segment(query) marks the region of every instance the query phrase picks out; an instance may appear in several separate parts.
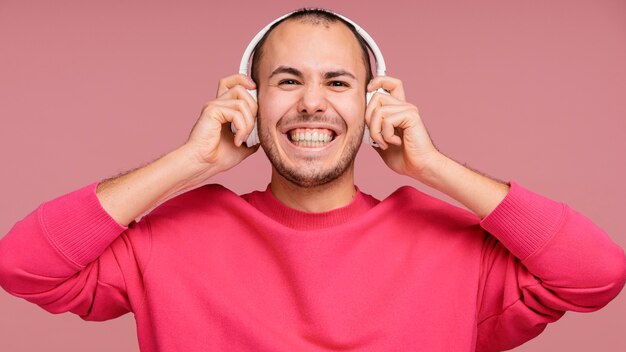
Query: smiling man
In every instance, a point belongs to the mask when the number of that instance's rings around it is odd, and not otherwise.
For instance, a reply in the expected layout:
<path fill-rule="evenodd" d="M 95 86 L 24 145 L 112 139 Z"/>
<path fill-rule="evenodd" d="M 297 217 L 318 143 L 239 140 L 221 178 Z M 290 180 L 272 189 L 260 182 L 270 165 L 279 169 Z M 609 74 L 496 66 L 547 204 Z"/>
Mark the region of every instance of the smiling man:
<path fill-rule="evenodd" d="M 406 101 L 401 81 L 391 77 L 372 77 L 366 49 L 351 25 L 327 11 L 302 9 L 275 26 L 256 49 L 251 77 L 235 74 L 220 81 L 216 98 L 205 105 L 185 144 L 150 164 L 117 177 L 93 183 L 42 205 L 15 225 L 0 243 L 0 284 L 9 292 L 55 313 L 70 311 L 87 320 L 103 320 L 134 312 L 141 351 L 492 351 L 510 349 L 532 338 L 569 310 L 584 312 L 600 309 L 620 292 L 626 279 L 626 256 L 599 227 L 571 208 L 530 191 L 513 182 L 504 183 L 474 172 L 446 157 L 435 148 L 415 106 Z M 459 200 L 468 210 L 451 205 L 406 186 L 380 201 L 358 189 L 354 183 L 354 162 L 366 125 L 380 148 L 375 149 L 391 169 Z M 257 120 L 260 143 L 272 165 L 272 178 L 267 190 L 238 195 L 219 185 L 207 184 L 213 175 L 233 167 L 260 148 L 243 145 Z M 366 106 L 365 94 L 383 87 L 389 94 L 376 93 Z M 258 104 L 246 90 L 258 89 Z M 233 136 L 228 125 L 233 123 L 238 131 Z M 159 205 L 139 220 L 135 218 Z"/>
<path fill-rule="evenodd" d="M 323 211 L 347 205 L 354 195 L 354 160 L 363 139 L 365 107 L 364 97 L 370 65 L 354 33 L 341 22 L 324 22 L 315 24 L 305 17 L 303 21 L 289 20 L 278 26 L 266 38 L 261 53 L 257 53 L 252 75 L 259 83 L 259 99 L 270 104 L 259 104 L 259 139 L 272 165 L 272 192 L 288 206 L 307 211 Z"/>

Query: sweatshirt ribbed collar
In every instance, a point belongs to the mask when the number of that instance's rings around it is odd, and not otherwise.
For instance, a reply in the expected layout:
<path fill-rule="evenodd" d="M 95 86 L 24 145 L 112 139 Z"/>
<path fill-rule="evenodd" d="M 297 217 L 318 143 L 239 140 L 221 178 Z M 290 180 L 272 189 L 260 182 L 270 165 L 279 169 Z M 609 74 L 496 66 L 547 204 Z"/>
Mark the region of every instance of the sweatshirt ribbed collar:
<path fill-rule="evenodd" d="M 331 227 L 339 225 L 349 221 L 363 214 L 380 202 L 378 200 L 367 194 L 362 193 L 355 185 L 356 191 L 355 195 L 350 203 L 345 206 L 325 212 L 307 212 L 291 208 L 286 205 L 276 198 L 272 192 L 269 184 L 264 191 L 255 191 L 243 197 L 252 205 L 267 216 L 280 223 L 288 227 L 299 230 L 311 230 Z"/>

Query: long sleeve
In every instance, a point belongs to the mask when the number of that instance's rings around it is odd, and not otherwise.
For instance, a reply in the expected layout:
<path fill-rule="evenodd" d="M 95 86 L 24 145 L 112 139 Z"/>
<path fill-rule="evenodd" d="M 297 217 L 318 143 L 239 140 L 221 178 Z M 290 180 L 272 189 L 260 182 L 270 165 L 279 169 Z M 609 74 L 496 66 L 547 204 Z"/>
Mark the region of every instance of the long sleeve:
<path fill-rule="evenodd" d="M 547 324 L 558 319 L 568 310 L 586 312 L 597 310 L 604 306 L 620 292 L 626 280 L 626 258 L 622 249 L 614 243 L 603 230 L 565 204 L 556 202 L 527 190 L 512 182 L 509 193 L 493 212 L 481 221 L 481 225 L 489 234 L 483 248 L 478 309 L 478 351 L 498 351 L 512 348 L 538 335 Z"/>
<path fill-rule="evenodd" d="M 42 204 L 36 209 L 14 225 L 10 231 L 0 241 L 0 285 L 8 292 L 38 305 L 51 313 L 72 312 L 87 320 L 104 320 L 114 318 L 132 310 L 140 303 L 142 287 L 142 270 L 147 256 L 136 249 L 149 247 L 149 227 L 142 222 L 132 223 L 128 227 L 120 225 L 102 208 L 95 193 L 97 182 Z"/>

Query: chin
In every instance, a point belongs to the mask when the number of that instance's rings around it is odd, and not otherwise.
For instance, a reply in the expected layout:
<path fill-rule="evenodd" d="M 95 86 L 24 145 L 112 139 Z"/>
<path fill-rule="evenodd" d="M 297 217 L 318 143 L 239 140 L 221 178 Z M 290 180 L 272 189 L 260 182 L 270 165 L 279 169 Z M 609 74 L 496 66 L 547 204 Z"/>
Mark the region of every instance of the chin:
<path fill-rule="evenodd" d="M 364 125 L 358 130 L 347 135 L 346 131 L 345 122 L 339 119 L 332 120 L 312 120 L 282 123 L 272 129 L 266 128 L 263 124 L 259 124 L 259 138 L 263 149 L 276 173 L 289 182 L 300 187 L 309 188 L 327 185 L 339 179 L 353 169 L 354 160 L 361 144 Z"/>

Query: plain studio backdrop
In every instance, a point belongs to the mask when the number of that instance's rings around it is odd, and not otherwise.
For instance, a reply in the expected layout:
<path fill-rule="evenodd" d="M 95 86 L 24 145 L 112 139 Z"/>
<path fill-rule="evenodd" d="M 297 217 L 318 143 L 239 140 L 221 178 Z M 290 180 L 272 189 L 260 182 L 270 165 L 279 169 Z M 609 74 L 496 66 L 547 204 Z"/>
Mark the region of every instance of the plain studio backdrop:
<path fill-rule="evenodd" d="M 270 21 L 295 8 L 317 6 L 337 11 L 358 23 L 376 40 L 386 60 L 389 75 L 403 80 L 408 102 L 416 105 L 435 143 L 444 154 L 501 180 L 513 180 L 533 191 L 571 206 L 591 219 L 624 248 L 626 244 L 624 172 L 626 144 L 626 4 L 623 0 L 545 1 L 219 1 L 0 1 L 0 159 L 2 163 L 0 237 L 41 203 L 91 183 L 150 162 L 184 143 L 204 103 L 215 98 L 218 79 L 236 73 L 243 50 L 255 34 Z M 85 322 L 70 313 L 54 315 L 0 290 L 0 351 L 138 351 L 133 314 L 102 323 Z M 626 351 L 626 296 L 624 292 L 601 311 L 589 314 L 569 312 L 537 338 L 520 347 L 516 351 Z M 389 170 L 370 147 L 362 147 L 357 159 L 356 182 L 363 191 L 382 199 L 405 183 L 450 202 L 448 197 Z M 270 179 L 270 166 L 262 150 L 233 169 L 212 179 L 240 193 L 265 188 Z"/>

